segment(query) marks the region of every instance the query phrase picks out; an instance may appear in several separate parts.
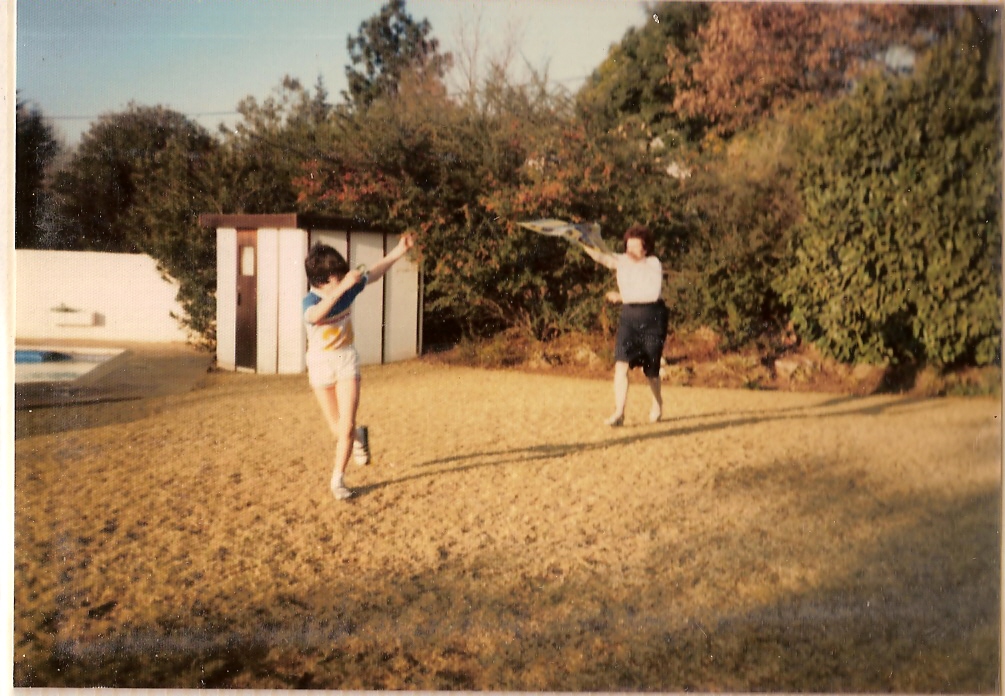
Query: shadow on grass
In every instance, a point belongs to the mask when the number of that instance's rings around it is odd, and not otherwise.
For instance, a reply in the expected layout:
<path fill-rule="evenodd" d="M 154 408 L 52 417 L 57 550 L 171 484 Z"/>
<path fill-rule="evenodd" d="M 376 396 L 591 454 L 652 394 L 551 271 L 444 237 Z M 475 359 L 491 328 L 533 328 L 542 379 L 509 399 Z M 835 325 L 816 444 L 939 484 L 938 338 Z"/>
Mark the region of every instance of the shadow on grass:
<path fill-rule="evenodd" d="M 999 537 L 1000 493 L 997 489 L 955 499 L 919 494 L 879 500 L 863 489 L 849 492 L 846 477 L 831 475 L 825 465 L 808 477 L 802 464 L 783 463 L 753 478 L 741 470 L 721 472 L 717 494 L 777 498 L 799 480 L 799 503 L 790 513 L 798 518 L 834 520 L 832 536 L 807 541 L 794 548 L 763 522 L 741 519 L 715 537 L 682 541 L 680 546 L 651 545 L 643 574 L 616 580 L 607 572 L 549 572 L 535 577 L 507 573 L 505 554 L 448 557 L 409 577 L 390 574 L 347 575 L 345 584 L 294 595 L 276 589 L 269 601 L 251 605 L 237 596 L 205 606 L 195 593 L 162 610 L 155 620 L 84 640 L 57 642 L 44 658 L 15 660 L 16 687 L 224 688 L 596 691 L 996 692 L 1001 575 Z M 704 584 L 727 585 L 753 573 L 771 598 L 751 606 L 700 606 L 675 599 L 682 589 Z M 778 592 L 777 567 L 828 563 L 829 574 L 804 592 Z M 844 533 L 867 520 L 909 520 L 869 545 L 839 555 Z M 58 617 L 47 626 L 15 625 L 15 651 L 30 652 L 30 642 L 59 623 Z M 493 583 L 482 575 L 492 569 Z"/>
<path fill-rule="evenodd" d="M 613 446 L 635 444 L 640 442 L 693 435 L 778 421 L 829 418 L 868 415 L 878 416 L 888 411 L 931 403 L 934 407 L 938 402 L 922 398 L 904 398 L 876 403 L 861 397 L 839 397 L 813 406 L 778 409 L 767 411 L 727 411 L 668 419 L 658 423 L 635 428 L 609 429 L 612 435 L 627 433 L 621 436 L 588 443 L 553 443 L 501 450 L 491 450 L 441 458 L 419 463 L 415 467 L 428 468 L 438 467 L 435 471 L 411 474 L 356 488 L 357 495 L 363 495 L 393 485 L 441 474 L 445 471 L 460 472 L 510 464 L 557 458 L 606 449 Z M 716 422 L 693 425 L 683 425 L 688 422 L 707 419 L 722 419 Z M 861 407 L 848 410 L 830 410 L 857 402 Z M 490 459 L 446 469 L 442 467 L 467 461 Z"/>

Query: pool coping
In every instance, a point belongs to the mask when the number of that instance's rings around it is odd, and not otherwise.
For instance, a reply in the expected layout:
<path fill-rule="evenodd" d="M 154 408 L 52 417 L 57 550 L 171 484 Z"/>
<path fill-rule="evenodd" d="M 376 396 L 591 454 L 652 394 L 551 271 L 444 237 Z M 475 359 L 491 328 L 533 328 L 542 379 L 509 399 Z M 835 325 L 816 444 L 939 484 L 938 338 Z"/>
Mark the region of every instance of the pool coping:
<path fill-rule="evenodd" d="M 51 351 L 59 353 L 84 353 L 88 352 L 99 353 L 110 353 L 109 357 L 97 363 L 86 372 L 71 380 L 64 379 L 52 380 L 45 380 L 39 379 L 21 383 L 21 386 L 34 383 L 57 384 L 72 384 L 78 386 L 88 386 L 98 383 L 106 375 L 115 370 L 117 361 L 126 359 L 129 349 L 125 348 L 114 348 L 102 346 L 78 346 L 47 344 L 37 345 L 17 345 L 16 350 L 32 350 Z"/>

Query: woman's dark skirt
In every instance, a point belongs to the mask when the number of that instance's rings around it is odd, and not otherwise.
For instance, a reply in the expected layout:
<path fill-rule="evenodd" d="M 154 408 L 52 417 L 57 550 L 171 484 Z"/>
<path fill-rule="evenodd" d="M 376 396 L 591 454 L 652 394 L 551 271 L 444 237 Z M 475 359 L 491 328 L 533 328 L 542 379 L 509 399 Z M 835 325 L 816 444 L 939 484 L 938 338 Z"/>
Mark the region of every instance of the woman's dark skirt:
<path fill-rule="evenodd" d="M 616 362 L 627 362 L 631 368 L 642 367 L 646 378 L 655 378 L 659 376 L 660 362 L 668 330 L 668 310 L 663 300 L 654 303 L 642 304 L 626 304 L 622 306 L 616 338 L 615 357 Z"/>

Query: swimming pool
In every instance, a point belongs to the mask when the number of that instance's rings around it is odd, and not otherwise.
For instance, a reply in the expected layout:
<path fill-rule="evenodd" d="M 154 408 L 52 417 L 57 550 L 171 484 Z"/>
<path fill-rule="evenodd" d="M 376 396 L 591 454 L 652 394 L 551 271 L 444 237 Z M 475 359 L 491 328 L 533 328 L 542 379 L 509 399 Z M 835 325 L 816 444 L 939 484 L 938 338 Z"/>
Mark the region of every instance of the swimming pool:
<path fill-rule="evenodd" d="M 15 383 L 73 381 L 89 373 L 96 368 L 123 353 L 124 349 L 112 348 L 82 347 L 65 348 L 59 347 L 31 347 L 15 347 Z"/>

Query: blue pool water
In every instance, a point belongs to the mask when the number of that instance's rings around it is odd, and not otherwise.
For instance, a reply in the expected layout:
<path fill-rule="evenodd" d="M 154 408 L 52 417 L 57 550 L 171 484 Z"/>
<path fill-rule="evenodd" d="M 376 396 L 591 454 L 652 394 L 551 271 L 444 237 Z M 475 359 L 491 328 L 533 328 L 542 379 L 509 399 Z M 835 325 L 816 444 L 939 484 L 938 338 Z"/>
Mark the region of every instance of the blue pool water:
<path fill-rule="evenodd" d="M 48 350 L 20 349 L 15 349 L 15 364 L 20 364 L 24 363 L 33 364 L 51 362 L 58 362 L 69 361 L 73 359 L 71 354 Z"/>

